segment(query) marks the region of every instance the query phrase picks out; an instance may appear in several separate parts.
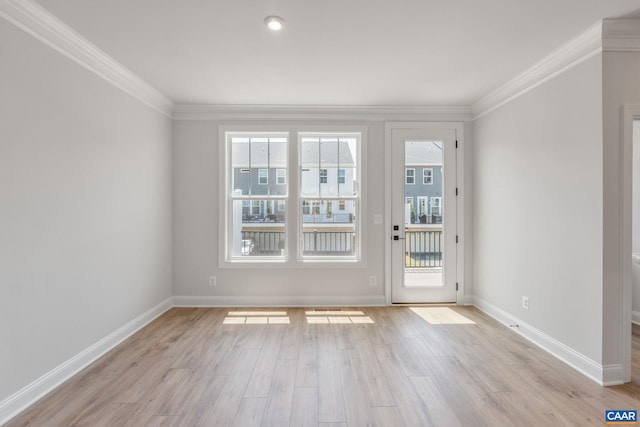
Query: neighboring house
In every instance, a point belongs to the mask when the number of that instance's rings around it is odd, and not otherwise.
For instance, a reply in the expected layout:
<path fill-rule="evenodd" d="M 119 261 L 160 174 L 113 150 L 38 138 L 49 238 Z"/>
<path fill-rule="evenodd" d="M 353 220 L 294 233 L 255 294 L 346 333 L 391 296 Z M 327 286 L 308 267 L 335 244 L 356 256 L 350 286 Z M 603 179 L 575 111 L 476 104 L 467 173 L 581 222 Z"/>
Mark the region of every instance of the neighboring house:
<path fill-rule="evenodd" d="M 355 212 L 354 202 L 338 199 L 341 197 L 353 195 L 357 184 L 354 174 L 356 165 L 348 142 L 340 142 L 338 150 L 324 152 L 320 160 L 319 150 L 303 150 L 301 185 L 301 194 L 310 200 L 302 200 L 302 216 L 304 224 L 335 223 L 352 223 Z M 233 158 L 240 160 L 233 163 L 233 189 L 244 194 L 272 196 L 286 196 L 289 176 L 286 164 L 286 157 L 272 154 L 268 162 L 267 156 L 259 150 L 255 150 L 250 153 L 245 149 L 246 155 L 242 155 L 241 148 L 233 147 L 240 153 Z M 242 202 L 242 223 L 271 222 L 284 222 L 286 209 L 285 200 L 247 200 Z M 313 198 L 325 197 L 336 195 L 336 200 L 313 200 Z"/>
<path fill-rule="evenodd" d="M 440 142 L 409 142 L 405 148 L 405 201 L 406 211 L 405 216 L 407 223 L 416 224 L 442 224 L 443 204 L 442 151 L 442 146 Z"/>

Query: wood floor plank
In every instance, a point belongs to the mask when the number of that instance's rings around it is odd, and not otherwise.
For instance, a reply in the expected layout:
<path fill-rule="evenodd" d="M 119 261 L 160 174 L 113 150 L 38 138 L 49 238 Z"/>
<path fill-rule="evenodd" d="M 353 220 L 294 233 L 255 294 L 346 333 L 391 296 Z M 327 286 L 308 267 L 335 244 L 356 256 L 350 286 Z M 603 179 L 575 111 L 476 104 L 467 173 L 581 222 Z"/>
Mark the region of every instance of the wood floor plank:
<path fill-rule="evenodd" d="M 318 387 L 295 387 L 293 395 L 292 410 L 290 424 L 291 427 L 299 427 L 314 426 L 318 425 Z"/>
<path fill-rule="evenodd" d="M 323 351 L 318 353 L 318 381 L 319 403 L 319 422 L 346 422 L 342 382 L 339 369 L 337 352 L 335 351 Z"/>
<path fill-rule="evenodd" d="M 280 350 L 280 346 L 284 332 L 283 325 L 275 325 L 266 332 L 264 344 L 261 349 L 255 366 L 245 392 L 244 397 L 248 398 L 253 397 L 268 397 Z"/>
<path fill-rule="evenodd" d="M 259 349 L 250 345 L 241 352 L 232 372 L 226 379 L 224 387 L 216 401 L 204 415 L 198 425 L 206 426 L 219 425 L 223 426 L 231 425 L 235 419 L 238 409 L 241 405 L 245 390 L 249 381 L 259 355 Z"/>
<path fill-rule="evenodd" d="M 385 426 L 573 426 L 603 425 L 604 409 L 640 409 L 640 326 L 632 327 L 632 383 L 603 388 L 473 307 L 447 306 L 447 316 L 463 316 L 473 323 L 449 324 L 427 316 L 422 306 L 423 317 L 408 307 L 384 307 L 324 309 L 325 323 L 310 322 L 307 310 L 322 318 L 321 309 L 279 309 L 280 324 L 268 324 L 266 309 L 172 308 L 5 425 L 9 427 L 107 426 L 111 427 L 170 426 L 340 426 L 380 425 Z M 224 322 L 225 318 L 235 316 L 255 319 L 246 324 Z"/>
<path fill-rule="evenodd" d="M 296 372 L 296 387 L 318 387 L 318 352 L 307 352 L 309 351 L 301 352 L 298 353 Z"/>
<path fill-rule="evenodd" d="M 264 427 L 277 427 L 289 425 L 292 411 L 297 361 L 288 359 L 277 360 L 277 363 L 272 380 L 264 416 L 261 425 Z"/>
<path fill-rule="evenodd" d="M 232 425 L 235 427 L 259 427 L 261 424 L 267 400 L 266 396 L 261 398 L 243 398 L 234 421 Z"/>

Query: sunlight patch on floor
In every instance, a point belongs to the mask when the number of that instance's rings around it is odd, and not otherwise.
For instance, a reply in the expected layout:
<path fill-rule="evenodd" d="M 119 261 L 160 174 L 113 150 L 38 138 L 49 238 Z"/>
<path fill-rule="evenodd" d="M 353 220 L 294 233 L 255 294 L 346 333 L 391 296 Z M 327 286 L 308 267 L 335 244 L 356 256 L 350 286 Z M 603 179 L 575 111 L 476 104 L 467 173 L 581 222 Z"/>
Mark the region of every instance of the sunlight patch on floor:
<path fill-rule="evenodd" d="M 290 319 L 287 315 L 287 311 L 230 311 L 223 321 L 223 324 L 227 325 L 250 324 L 290 324 Z"/>
<path fill-rule="evenodd" d="M 366 316 L 364 312 L 357 310 L 310 310 L 305 312 L 306 318 L 308 324 L 372 324 L 375 322 L 368 316 Z"/>
<path fill-rule="evenodd" d="M 447 307 L 412 307 L 409 309 L 426 321 L 431 324 L 475 324 L 475 322 L 455 311 Z"/>

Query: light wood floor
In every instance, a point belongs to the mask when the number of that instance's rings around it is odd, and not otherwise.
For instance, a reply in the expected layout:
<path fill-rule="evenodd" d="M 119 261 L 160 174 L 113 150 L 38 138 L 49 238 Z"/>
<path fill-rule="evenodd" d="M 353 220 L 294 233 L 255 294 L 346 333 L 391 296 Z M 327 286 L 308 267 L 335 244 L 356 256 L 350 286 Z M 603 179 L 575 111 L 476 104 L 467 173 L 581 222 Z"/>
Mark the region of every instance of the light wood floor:
<path fill-rule="evenodd" d="M 607 388 L 599 386 L 472 307 L 454 307 L 421 313 L 430 316 L 429 323 L 408 307 L 358 308 L 351 314 L 323 312 L 307 315 L 305 309 L 268 309 L 274 313 L 252 308 L 247 316 L 237 312 L 245 309 L 172 309 L 13 420 L 7 426 L 357 426 L 603 426 L 605 409 L 640 409 L 640 332 L 634 327 L 633 383 Z"/>

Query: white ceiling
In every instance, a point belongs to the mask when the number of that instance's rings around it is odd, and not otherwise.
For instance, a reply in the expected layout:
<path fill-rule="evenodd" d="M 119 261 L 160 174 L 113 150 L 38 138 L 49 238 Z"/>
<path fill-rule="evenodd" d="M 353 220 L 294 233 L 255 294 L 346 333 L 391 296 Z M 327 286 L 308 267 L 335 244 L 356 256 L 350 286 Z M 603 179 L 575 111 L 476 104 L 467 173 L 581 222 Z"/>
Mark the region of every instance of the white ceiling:
<path fill-rule="evenodd" d="M 515 76 L 602 18 L 640 17 L 640 0 L 246 0 L 36 0 L 45 8 L 115 59 L 179 104 L 412 106 L 417 105 L 469 105 Z M 268 32 L 262 20 L 272 14 L 283 16 L 286 28 L 280 33 Z"/>

